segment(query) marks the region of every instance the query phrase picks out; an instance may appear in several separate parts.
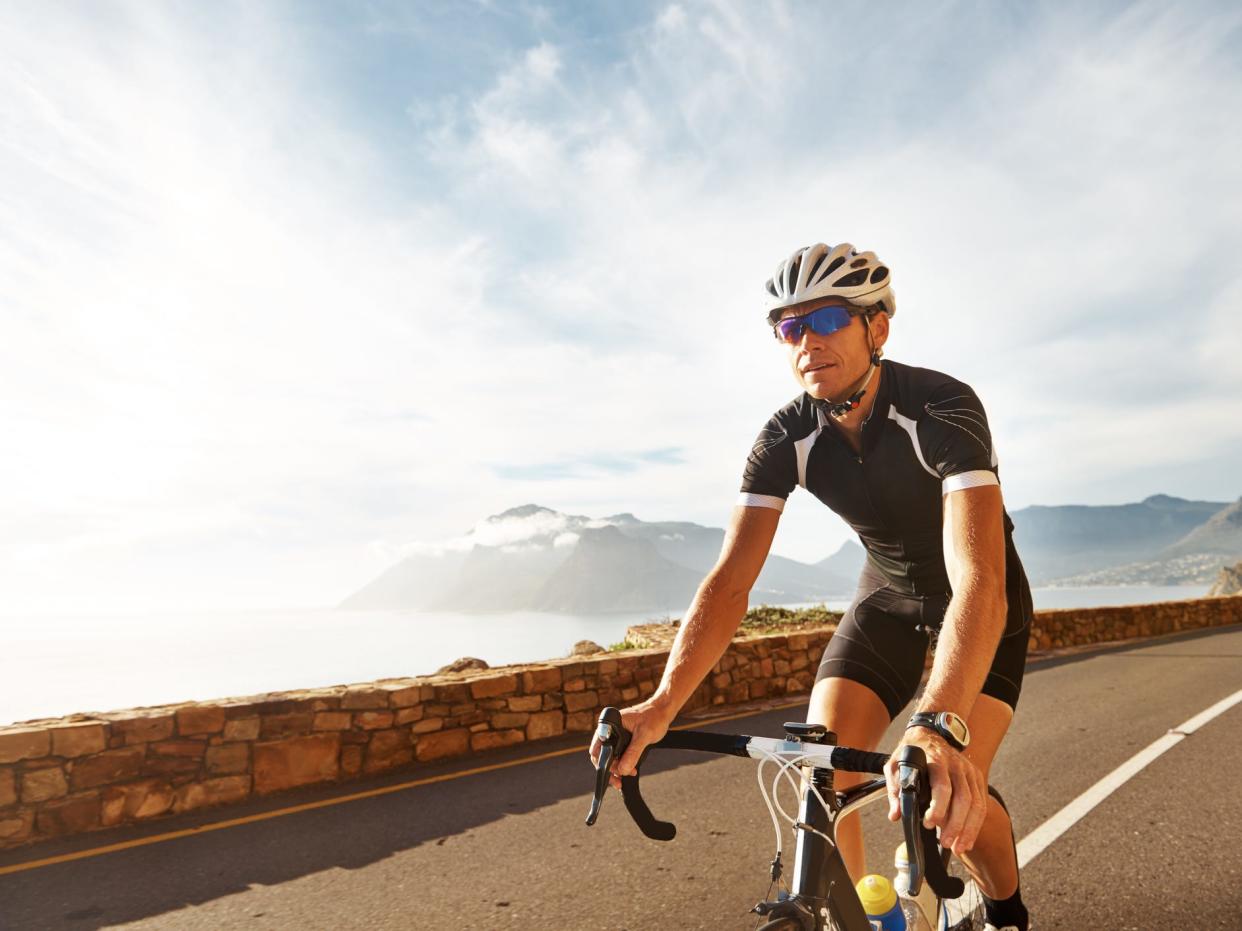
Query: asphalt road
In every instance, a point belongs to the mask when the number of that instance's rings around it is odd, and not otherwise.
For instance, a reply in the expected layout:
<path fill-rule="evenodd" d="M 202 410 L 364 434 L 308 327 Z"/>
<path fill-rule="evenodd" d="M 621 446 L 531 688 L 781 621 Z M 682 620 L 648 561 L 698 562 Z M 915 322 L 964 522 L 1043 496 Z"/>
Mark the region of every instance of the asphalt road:
<path fill-rule="evenodd" d="M 579 739 L 530 751 L 494 755 L 468 764 L 515 764 L 472 774 L 462 764 L 418 771 L 417 779 L 446 778 L 370 797 L 0 876 L 0 929 L 298 929 L 517 928 L 528 929 L 753 928 L 749 907 L 765 895 L 774 835 L 755 785 L 753 764 L 737 759 L 667 753 L 644 771 L 644 793 L 657 815 L 679 823 L 678 839 L 666 845 L 644 839 L 628 819 L 616 793 L 610 793 L 597 826 L 584 827 L 591 774 Z M 1160 757 L 1067 831 L 1024 870 L 1022 889 L 1040 930 L 1242 928 L 1242 705 L 1237 705 Z M 1076 654 L 1031 664 L 1017 716 L 991 775 L 1010 805 L 1020 838 L 1150 742 L 1242 687 L 1242 628 Z M 0 867 L 221 822 L 412 781 L 408 773 L 342 789 L 303 791 L 260 802 L 0 854 Z M 781 721 L 800 717 L 801 709 L 789 707 L 712 725 L 718 730 L 779 735 Z M 876 812 L 868 816 L 870 866 L 889 874 L 895 830 Z"/>

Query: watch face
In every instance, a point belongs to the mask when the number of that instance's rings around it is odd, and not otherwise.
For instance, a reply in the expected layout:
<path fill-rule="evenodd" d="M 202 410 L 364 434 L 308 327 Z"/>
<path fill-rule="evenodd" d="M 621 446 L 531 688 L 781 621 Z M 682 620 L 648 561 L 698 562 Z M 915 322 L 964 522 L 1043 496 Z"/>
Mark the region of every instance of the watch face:
<path fill-rule="evenodd" d="M 943 712 L 938 715 L 938 724 L 951 734 L 964 749 L 969 744 L 970 738 L 969 730 L 964 720 L 958 715 L 952 712 Z"/>

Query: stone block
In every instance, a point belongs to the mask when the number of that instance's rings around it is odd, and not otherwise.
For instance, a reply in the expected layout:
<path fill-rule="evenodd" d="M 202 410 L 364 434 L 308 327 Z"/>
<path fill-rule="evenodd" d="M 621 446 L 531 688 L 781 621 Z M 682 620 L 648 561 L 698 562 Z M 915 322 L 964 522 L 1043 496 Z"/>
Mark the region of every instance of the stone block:
<path fill-rule="evenodd" d="M 29 838 L 33 830 L 35 813 L 33 808 L 18 810 L 12 814 L 0 815 L 0 842 L 9 843 L 18 843 Z"/>
<path fill-rule="evenodd" d="M 337 731 L 349 729 L 352 725 L 352 716 L 349 712 L 335 711 L 315 713 L 313 721 L 313 730 L 318 731 Z"/>
<path fill-rule="evenodd" d="M 175 727 L 175 715 L 165 713 L 156 715 L 142 716 L 112 721 L 113 740 L 120 736 L 120 746 L 124 746 L 159 741 L 172 737 Z"/>
<path fill-rule="evenodd" d="M 372 773 L 411 763 L 413 758 L 413 748 L 409 732 L 405 730 L 380 730 L 373 734 L 365 752 L 365 772 Z"/>
<path fill-rule="evenodd" d="M 336 733 L 323 733 L 269 742 L 257 742 L 253 748 L 254 791 L 258 794 L 265 794 L 297 786 L 335 780 L 339 775 L 340 736 Z"/>
<path fill-rule="evenodd" d="M 429 733 L 441 730 L 444 724 L 444 718 L 427 718 L 415 723 L 411 729 L 414 734 L 422 734 Z"/>
<path fill-rule="evenodd" d="M 586 689 L 586 679 L 580 676 L 564 680 L 563 689 L 564 693 L 580 692 Z"/>
<path fill-rule="evenodd" d="M 158 756 L 152 755 L 145 760 L 141 770 L 144 775 L 165 777 L 176 776 L 181 776 L 189 779 L 198 774 L 201 764 L 200 759 L 187 756 Z"/>
<path fill-rule="evenodd" d="M 510 697 L 507 701 L 507 705 L 510 711 L 517 712 L 529 712 L 541 710 L 543 700 L 541 694 Z"/>
<path fill-rule="evenodd" d="M 188 783 L 175 790 L 173 799 L 172 810 L 179 813 L 205 807 L 239 802 L 247 798 L 251 790 L 250 776 L 234 775 Z"/>
<path fill-rule="evenodd" d="M 341 755 L 341 773 L 345 776 L 355 776 L 361 772 L 363 753 L 363 745 L 342 746 Z"/>
<path fill-rule="evenodd" d="M 212 705 L 199 705 L 178 709 L 176 713 L 177 733 L 182 736 L 205 735 L 219 733 L 223 731 L 225 724 L 225 709 L 221 707 Z"/>
<path fill-rule="evenodd" d="M 101 753 L 77 759 L 67 764 L 71 786 L 74 792 L 107 784 L 136 778 L 141 775 L 145 756 L 145 747 L 138 746 L 105 751 Z"/>
<path fill-rule="evenodd" d="M 94 791 L 70 796 L 44 804 L 37 813 L 35 822 L 38 833 L 46 837 L 51 837 L 84 832 L 100 826 L 101 810 L 101 801 L 98 791 Z"/>
<path fill-rule="evenodd" d="M 597 719 L 597 715 L 589 711 L 580 711 L 580 712 L 568 714 L 566 720 L 566 730 L 570 732 L 588 732 L 594 730 Z"/>
<path fill-rule="evenodd" d="M 528 670 L 522 673 L 523 692 L 528 694 L 549 692 L 560 688 L 562 681 L 562 670 L 558 667 L 545 667 Z"/>
<path fill-rule="evenodd" d="M 250 747 L 245 744 L 228 744 L 209 748 L 206 752 L 205 760 L 206 772 L 210 775 L 215 776 L 241 774 L 247 772 L 249 768 Z"/>
<path fill-rule="evenodd" d="M 526 727 L 526 736 L 528 740 L 535 740 L 559 735 L 564 732 L 564 712 L 557 710 L 551 710 L 531 715 Z"/>
<path fill-rule="evenodd" d="M 614 675 L 618 670 L 618 661 L 615 659 L 609 659 L 601 660 L 596 663 L 596 668 L 598 673 L 601 677 Z"/>
<path fill-rule="evenodd" d="M 307 711 L 262 716 L 260 732 L 260 738 L 265 741 L 288 737 L 298 736 L 310 733 L 314 725 L 315 713 Z"/>
<path fill-rule="evenodd" d="M 562 694 L 558 692 L 546 693 L 542 696 L 542 708 L 545 710 L 560 709 L 564 707 L 564 699 Z"/>
<path fill-rule="evenodd" d="M 253 741 L 259 738 L 261 726 L 261 719 L 258 715 L 227 720 L 223 732 L 223 737 L 226 742 L 241 741 Z"/>
<path fill-rule="evenodd" d="M 196 759 L 201 759 L 204 755 L 207 746 L 205 741 L 183 740 L 170 740 L 151 744 L 149 750 L 151 755 L 167 757 L 182 757 Z"/>
<path fill-rule="evenodd" d="M 389 703 L 391 707 L 401 709 L 416 705 L 422 700 L 421 698 L 422 686 L 415 685 L 394 690 L 389 693 Z"/>
<path fill-rule="evenodd" d="M 52 767 L 23 772 L 21 779 L 21 801 L 26 804 L 32 804 L 66 796 L 69 790 L 64 771 L 58 767 Z"/>
<path fill-rule="evenodd" d="M 510 730 L 488 731 L 473 734 L 471 738 L 471 749 L 477 752 L 502 747 L 514 745 L 525 741 L 525 736 L 522 730 L 512 729 Z"/>
<path fill-rule="evenodd" d="M 445 730 L 423 735 L 418 738 L 416 753 L 418 761 L 427 761 L 461 755 L 468 751 L 470 744 L 470 732 L 465 728 L 457 728 L 450 730 Z"/>
<path fill-rule="evenodd" d="M 0 767 L 0 809 L 16 803 L 17 799 L 16 778 L 16 771 L 10 767 Z"/>
<path fill-rule="evenodd" d="M 423 719 L 425 712 L 423 705 L 419 704 L 413 706 L 400 708 L 396 713 L 393 724 L 399 727 L 419 721 Z"/>
<path fill-rule="evenodd" d="M 569 693 L 565 695 L 565 710 L 570 713 L 581 711 L 585 709 L 598 707 L 598 694 L 594 691 L 588 691 L 579 693 Z"/>
<path fill-rule="evenodd" d="M 26 759 L 35 759 L 49 755 L 51 748 L 50 732 L 42 728 L 0 728 L 0 764 L 17 762 Z"/>
<path fill-rule="evenodd" d="M 732 681 L 730 673 L 722 672 L 711 677 L 710 683 L 713 688 L 718 689 L 722 689 L 728 686 Z"/>
<path fill-rule="evenodd" d="M 347 688 L 342 697 L 340 706 L 341 710 L 375 710 L 388 708 L 390 695 L 388 691 L 372 687 Z"/>
<path fill-rule="evenodd" d="M 354 714 L 354 724 L 364 730 L 379 730 L 392 727 L 394 714 L 390 711 L 368 711 Z"/>
<path fill-rule="evenodd" d="M 104 724 L 72 724 L 74 725 L 55 726 L 50 729 L 52 744 L 52 755 L 67 758 L 75 758 L 108 749 Z"/>
<path fill-rule="evenodd" d="M 101 823 L 105 826 L 117 825 L 130 820 L 138 820 L 158 816 L 169 810 L 173 801 L 173 788 L 166 779 L 147 779 L 118 786 L 108 786 L 101 790 Z"/>
<path fill-rule="evenodd" d="M 493 728 L 500 730 L 512 728 L 520 728 L 526 725 L 530 717 L 530 713 L 522 713 L 502 712 L 492 716 L 490 722 Z"/>
<path fill-rule="evenodd" d="M 629 702 L 635 701 L 639 696 L 639 691 L 637 687 L 631 686 L 627 686 L 621 690 L 621 697 L 624 701 Z"/>
<path fill-rule="evenodd" d="M 507 695 L 517 691 L 517 675 L 509 674 L 475 680 L 470 683 L 470 694 L 475 699 L 481 699 Z"/>

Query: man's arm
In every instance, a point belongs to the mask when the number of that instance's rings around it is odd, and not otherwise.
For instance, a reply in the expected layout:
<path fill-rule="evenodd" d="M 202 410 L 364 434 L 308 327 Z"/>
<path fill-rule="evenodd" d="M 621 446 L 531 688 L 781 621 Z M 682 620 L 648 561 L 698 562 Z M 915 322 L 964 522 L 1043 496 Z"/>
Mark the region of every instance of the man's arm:
<path fill-rule="evenodd" d="M 630 746 L 614 767 L 614 774 L 631 775 L 644 748 L 664 736 L 670 723 L 725 651 L 745 614 L 749 593 L 768 555 L 781 513 L 771 507 L 734 507 L 718 562 L 700 585 L 688 611 L 680 626 L 661 680 L 655 692 L 649 699 L 622 712 L 623 725 L 634 734 Z"/>
<path fill-rule="evenodd" d="M 1006 612 L 1003 506 L 1000 486 L 993 485 L 954 491 L 943 498 L 943 545 L 946 567 L 953 594 L 941 627 L 930 677 L 916 710 L 923 711 L 953 711 L 968 720 L 987 675 L 1004 628 Z"/>
<path fill-rule="evenodd" d="M 929 682 L 917 705 L 918 711 L 953 711 L 968 720 L 987 675 L 1006 620 L 1005 551 L 1002 495 L 997 484 L 954 491 L 944 497 L 943 528 L 946 568 L 953 592 L 940 632 Z M 971 849 L 986 816 L 987 792 L 984 778 L 972 762 L 932 730 L 916 728 L 907 731 L 901 745 L 919 745 L 927 755 L 933 800 L 923 823 L 941 829 L 941 844 L 960 854 Z M 891 821 L 898 818 L 897 747 L 887 771 Z"/>

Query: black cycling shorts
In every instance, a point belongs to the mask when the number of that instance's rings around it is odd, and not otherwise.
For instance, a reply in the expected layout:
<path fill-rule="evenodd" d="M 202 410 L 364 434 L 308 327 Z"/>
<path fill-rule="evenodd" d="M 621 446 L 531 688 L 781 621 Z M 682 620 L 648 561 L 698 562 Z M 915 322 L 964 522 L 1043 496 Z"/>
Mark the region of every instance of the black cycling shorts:
<path fill-rule="evenodd" d="M 840 676 L 866 685 L 882 699 L 893 720 L 914 697 L 922 679 L 929 642 L 929 630 L 939 630 L 950 599 L 950 594 L 920 595 L 903 592 L 868 561 L 861 573 L 858 592 L 825 649 L 815 680 Z M 1015 707 L 1021 690 L 1033 610 L 1030 588 L 1019 562 L 1007 575 L 1008 608 L 1005 628 L 981 692 Z"/>

